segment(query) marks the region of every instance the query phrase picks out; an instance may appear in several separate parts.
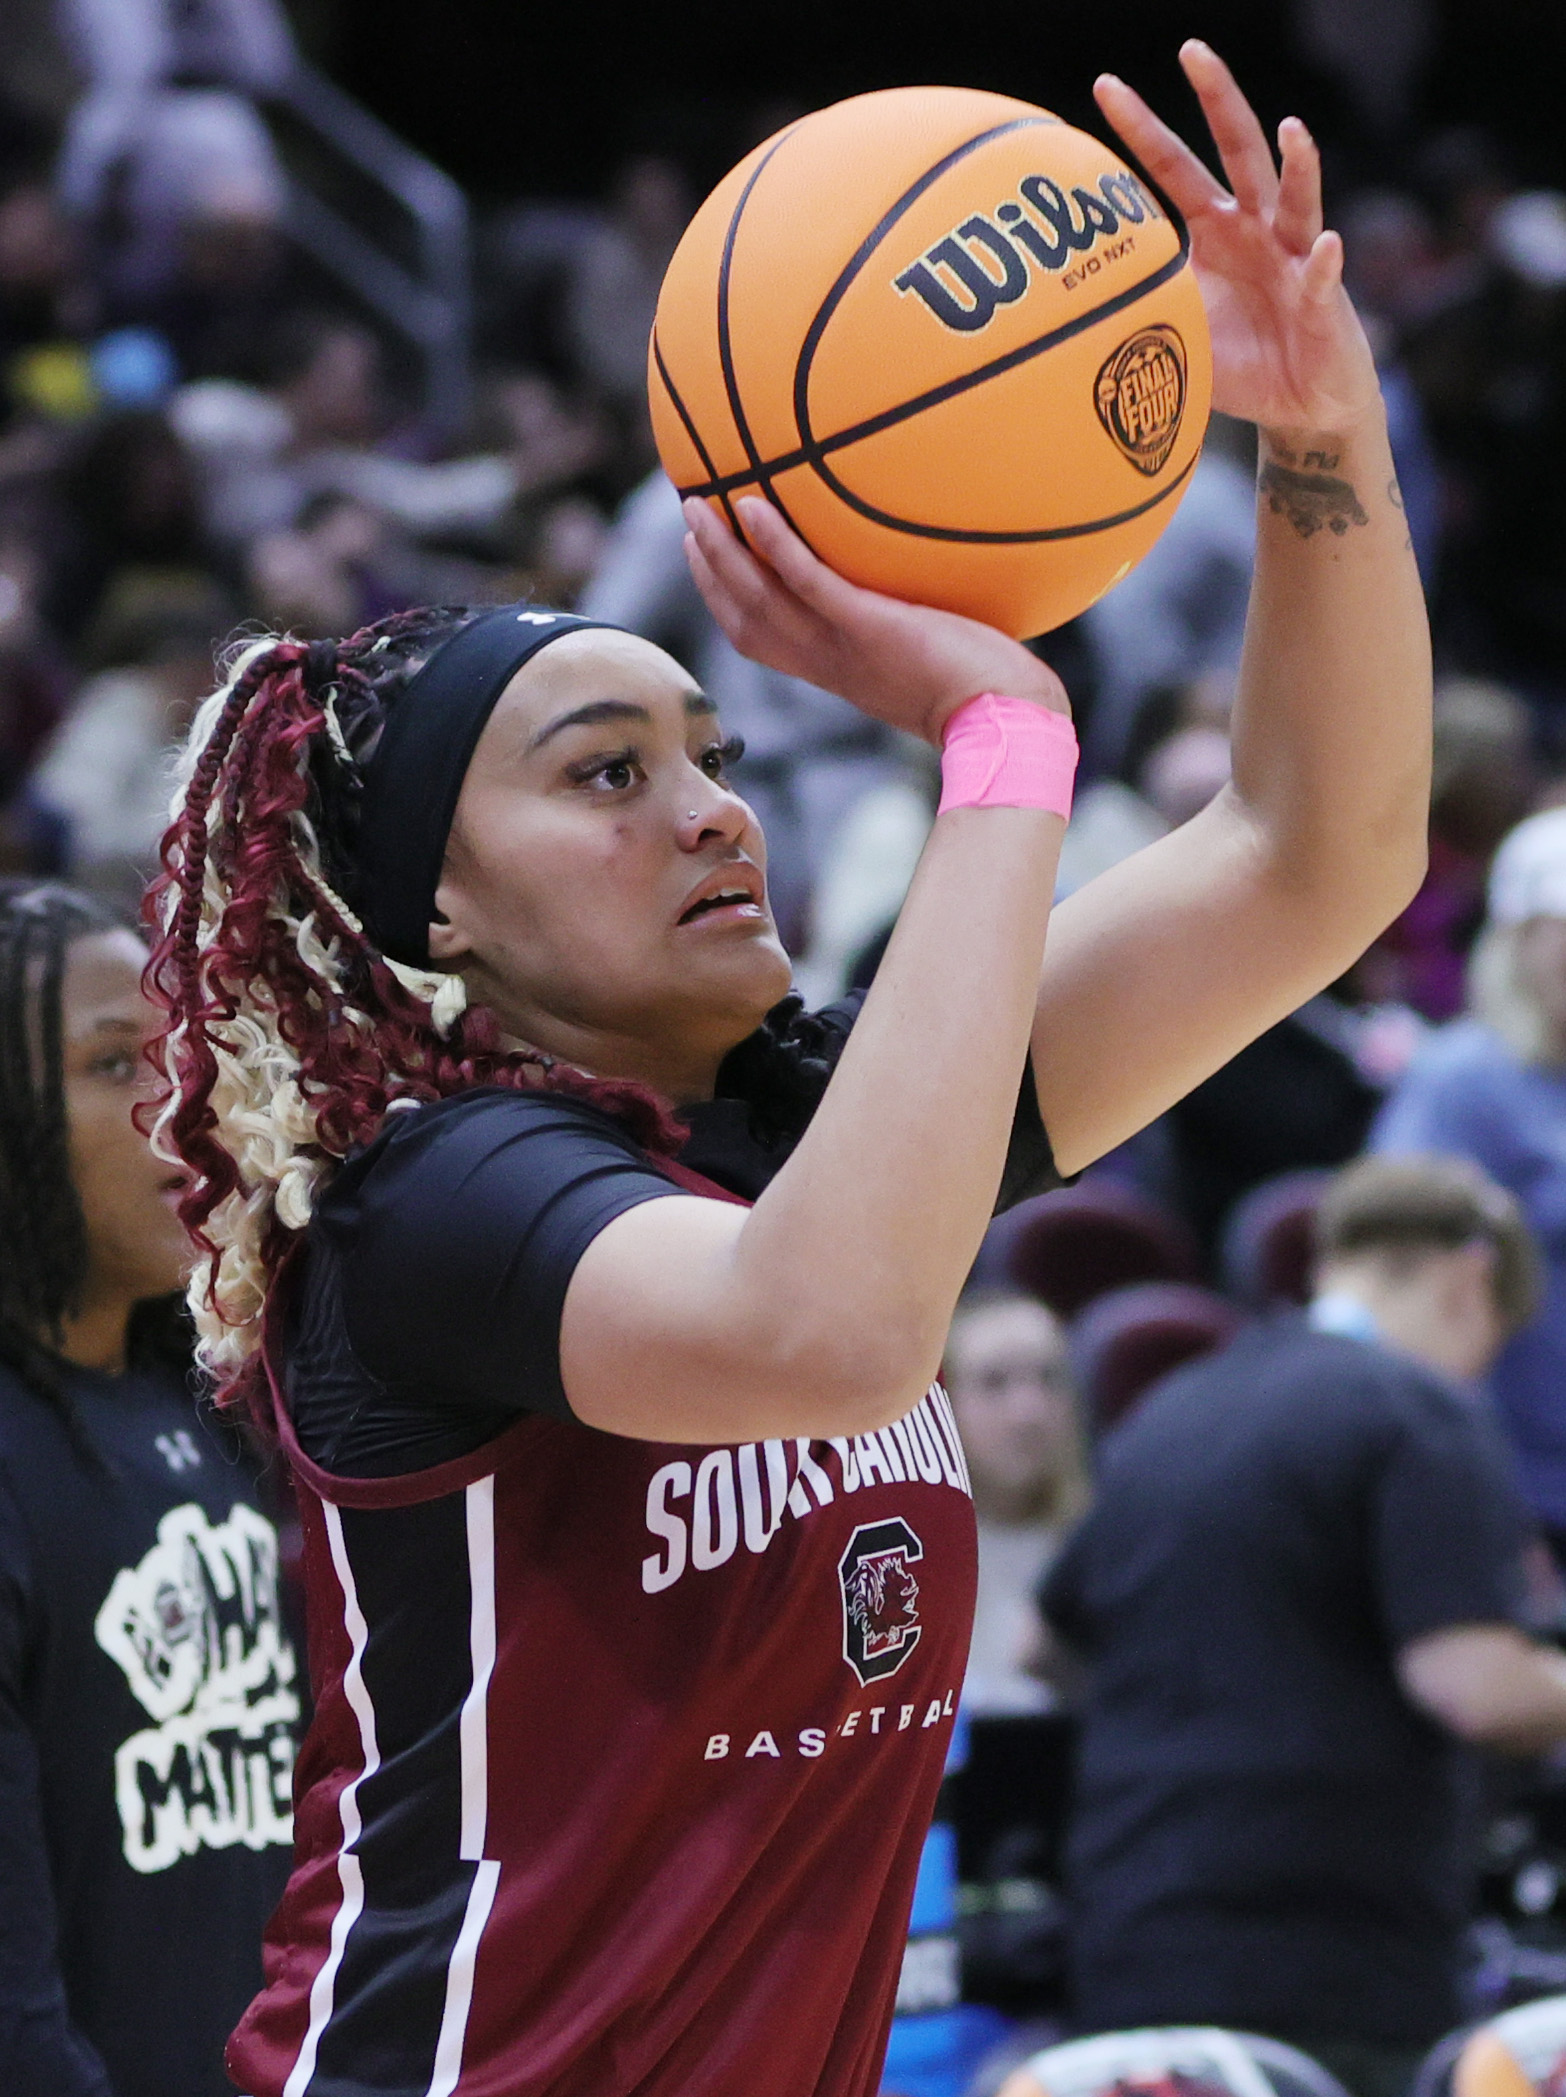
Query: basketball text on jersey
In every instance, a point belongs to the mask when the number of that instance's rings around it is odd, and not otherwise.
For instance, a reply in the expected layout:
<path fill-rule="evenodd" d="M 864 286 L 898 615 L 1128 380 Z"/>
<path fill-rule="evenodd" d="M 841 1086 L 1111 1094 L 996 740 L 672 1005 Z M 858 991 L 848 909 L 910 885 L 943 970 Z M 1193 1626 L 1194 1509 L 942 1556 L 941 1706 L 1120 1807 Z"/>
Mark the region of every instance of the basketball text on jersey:
<path fill-rule="evenodd" d="M 789 1517 L 801 1519 L 866 1485 L 912 1481 L 952 1487 L 972 1496 L 956 1424 L 944 1391 L 935 1384 L 916 1408 L 889 1428 L 852 1438 L 776 1440 L 708 1450 L 694 1466 L 684 1458 L 665 1463 L 649 1479 L 645 1525 L 660 1547 L 642 1561 L 642 1589 L 652 1595 L 669 1588 L 690 1572 L 703 1573 L 727 1564 L 742 1544 L 752 1553 L 763 1553 Z"/>
<path fill-rule="evenodd" d="M 756 1731 L 745 1745 L 746 1735 L 721 1732 L 708 1736 L 700 1759 L 709 1762 L 737 1759 L 747 1761 L 780 1761 L 794 1755 L 810 1760 L 820 1759 L 835 1741 L 858 1741 L 861 1751 L 877 1741 L 892 1742 L 900 1735 L 922 1732 L 954 1717 L 961 1684 L 947 1689 L 944 1696 L 899 1703 L 894 1700 L 854 1707 L 832 1726 L 814 1725 L 801 1728 L 791 1736 L 785 1727 L 768 1727 Z"/>
<path fill-rule="evenodd" d="M 1052 274 L 1067 271 L 1072 260 L 1119 234 L 1124 223 L 1139 224 L 1162 215 L 1146 190 L 1127 172 L 1103 174 L 1095 190 L 1076 184 L 1068 194 L 1051 178 L 1031 173 L 1017 185 L 1027 209 L 1013 198 L 998 204 L 992 217 L 973 213 L 892 280 L 897 292 L 917 295 L 944 327 L 968 334 L 986 328 L 1000 306 L 1019 300 L 1030 286 L 1030 268 Z M 1134 238 L 1125 235 L 1114 250 L 1094 256 L 1094 269 L 1132 250 Z M 1073 275 L 1066 276 L 1067 288 L 1074 288 Z M 1074 273 L 1079 281 L 1092 271 Z"/>
<path fill-rule="evenodd" d="M 199 1506 L 188 1502 L 169 1511 L 158 1523 L 158 1541 L 135 1566 L 120 1569 L 95 1619 L 96 1642 L 118 1665 L 153 1724 L 127 1738 L 116 1751 L 116 1792 L 126 1861 L 140 1873 L 158 1872 L 200 1849 L 291 1844 L 292 1730 L 299 1717 L 292 1648 L 281 1628 L 278 1587 L 278 1542 L 272 1523 L 243 1503 L 214 1526 Z"/>

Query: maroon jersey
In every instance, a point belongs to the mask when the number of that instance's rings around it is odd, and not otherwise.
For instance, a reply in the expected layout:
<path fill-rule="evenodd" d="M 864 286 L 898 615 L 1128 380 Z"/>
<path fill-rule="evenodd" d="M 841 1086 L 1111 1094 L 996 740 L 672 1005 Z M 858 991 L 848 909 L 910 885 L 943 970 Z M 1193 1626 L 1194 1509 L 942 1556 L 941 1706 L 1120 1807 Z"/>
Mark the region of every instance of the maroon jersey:
<path fill-rule="evenodd" d="M 267 1936 L 267 1985 L 230 2042 L 230 2074 L 255 2097 L 859 2097 L 876 2091 L 923 1835 L 941 1778 L 967 1652 L 976 1568 L 971 1492 L 950 1407 L 938 1386 L 903 1420 L 876 1435 L 705 1448 L 617 1438 L 568 1419 L 527 1416 L 469 1456 L 398 1478 L 337 1479 L 307 1459 L 278 1408 L 303 1507 L 316 1716 L 297 1768 L 295 1873 Z"/>

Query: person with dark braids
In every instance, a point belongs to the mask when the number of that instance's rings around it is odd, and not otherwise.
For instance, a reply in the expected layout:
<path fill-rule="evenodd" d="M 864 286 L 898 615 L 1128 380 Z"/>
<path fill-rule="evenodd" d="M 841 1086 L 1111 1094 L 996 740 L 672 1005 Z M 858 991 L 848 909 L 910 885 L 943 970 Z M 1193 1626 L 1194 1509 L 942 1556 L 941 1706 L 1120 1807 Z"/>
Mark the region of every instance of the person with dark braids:
<path fill-rule="evenodd" d="M 234 1430 L 192 1400 L 190 1336 L 178 1295 L 190 1249 L 174 1208 L 182 1180 L 155 1156 L 131 1118 L 151 1079 L 142 1054 L 159 1018 L 140 986 L 146 949 L 90 899 L 57 885 L 0 883 L 0 2090 L 15 2097 L 218 2097 L 226 2034 L 260 1980 L 259 1932 L 286 1879 L 291 1829 L 290 1782 L 298 1704 L 293 1654 L 279 1616 L 277 1534 L 258 1504 L 256 1470 Z"/>
<path fill-rule="evenodd" d="M 536 606 L 408 616 L 340 643 L 254 640 L 196 719 L 158 887 L 153 980 L 170 1011 L 157 1142 L 192 1174 L 182 1211 L 199 1248 L 191 1295 L 207 1366 L 278 1433 L 300 1490 L 317 1707 L 296 1775 L 296 1873 L 268 1933 L 267 1984 L 229 2046 L 230 2075 L 257 2097 L 867 2097 L 877 2086 L 924 1826 L 942 1774 L 973 1610 L 974 1525 L 962 1452 L 936 1372 L 951 1311 L 997 1201 L 1090 1163 L 1341 972 L 1418 887 L 1427 821 L 1430 669 L 1422 596 L 1397 502 L 1374 366 L 1321 226 L 1317 158 L 1302 125 L 1282 127 L 1282 168 L 1221 62 L 1194 44 L 1184 54 L 1233 183 L 1232 195 L 1118 82 L 1099 84 L 1104 109 L 1187 218 L 1214 328 L 1219 407 L 1263 426 L 1258 559 L 1230 785 L 1198 818 L 1050 911 L 1073 743 L 1061 684 L 1028 649 L 970 620 L 862 592 L 825 569 L 764 500 L 733 496 L 733 523 L 692 505 L 688 554 L 708 604 L 739 647 L 942 747 L 943 805 L 874 985 L 858 1007 L 800 1014 L 766 903 L 763 838 L 731 783 L 712 698 L 648 642 Z"/>

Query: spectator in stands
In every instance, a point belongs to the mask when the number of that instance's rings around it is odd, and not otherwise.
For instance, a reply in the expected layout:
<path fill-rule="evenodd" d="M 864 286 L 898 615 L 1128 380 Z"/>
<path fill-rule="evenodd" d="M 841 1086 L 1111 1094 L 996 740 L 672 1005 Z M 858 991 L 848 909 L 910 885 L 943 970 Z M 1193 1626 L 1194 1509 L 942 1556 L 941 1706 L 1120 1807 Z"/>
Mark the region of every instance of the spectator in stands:
<path fill-rule="evenodd" d="M 1316 2055 L 1359 2097 L 1399 2097 L 1427 2045 L 1458 2020 L 1457 1958 L 1474 1876 L 1465 1838 L 1466 1742 L 1526 1753 L 1566 1739 L 1566 1658 L 1525 1634 L 1527 1525 L 1506 1451 L 1474 1382 L 1536 1305 L 1536 1253 L 1514 1201 L 1466 1162 L 1364 1160 L 1337 1179 L 1319 1210 L 1317 1294 L 1309 1313 L 1263 1324 L 1154 1389 L 1103 1449 L 1094 1507 L 1047 1577 L 1042 1603 L 1053 1632 L 1087 1668 L 1073 1819 L 1068 1841 L 1071 1973 L 1081 2029 L 1214 2022 L 1290 2040 Z"/>
<path fill-rule="evenodd" d="M 6 883 L 0 892 L 0 1503 L 0 2087 L 8 2097 L 221 2097 L 224 2038 L 261 1978 L 260 1933 L 289 1868 L 292 1731 L 299 1712 L 293 1654 L 279 1618 L 277 1533 L 257 1504 L 256 1469 L 227 1426 L 191 1400 L 189 1339 L 175 1292 L 189 1251 L 171 1200 L 174 1182 L 130 1120 L 145 1077 L 141 1051 L 157 1022 L 141 991 L 142 946 L 88 899 L 60 887 Z"/>
<path fill-rule="evenodd" d="M 1447 633 L 1467 664 L 1512 679 L 1548 707 L 1566 697 L 1566 598 L 1559 581 L 1566 555 L 1566 530 L 1558 493 L 1566 467 L 1566 195 L 1536 190 L 1514 195 L 1491 208 L 1484 226 L 1482 265 L 1470 290 L 1446 304 L 1407 337 L 1406 358 L 1450 485 L 1448 533 L 1439 612 Z"/>
<path fill-rule="evenodd" d="M 59 169 L 60 194 L 72 215 L 93 233 L 103 281 L 117 310 L 145 317 L 179 280 L 191 237 L 214 253 L 266 240 L 280 222 L 285 182 L 269 130 L 248 98 L 278 85 L 295 62 L 292 35 L 279 0 L 59 0 L 59 26 L 87 83 L 67 125 Z"/>
<path fill-rule="evenodd" d="M 253 609 L 268 629 L 309 638 L 351 631 L 424 596 L 415 586 L 406 593 L 391 585 L 388 570 L 400 566 L 393 553 L 389 523 L 381 514 L 349 498 L 325 494 L 310 499 L 293 527 L 259 534 L 245 551 L 244 574 Z"/>
<path fill-rule="evenodd" d="M 578 244 L 564 299 L 566 332 L 577 370 L 592 392 L 624 416 L 627 432 L 642 430 L 646 423 L 646 348 L 662 278 L 691 212 L 692 201 L 684 175 L 673 161 L 655 154 L 631 159 L 619 172 L 605 217 Z"/>
<path fill-rule="evenodd" d="M 77 244 L 44 175 L 25 167 L 0 173 L 0 407 L 35 407 L 47 399 L 51 373 L 57 386 L 66 371 L 82 369 L 81 339 L 92 316 L 93 300 L 80 272 Z"/>
<path fill-rule="evenodd" d="M 172 754 L 199 702 L 214 684 L 213 639 L 233 624 L 233 608 L 216 584 L 199 577 L 128 576 L 112 591 L 89 642 L 89 656 L 100 666 L 79 691 L 68 716 L 32 776 L 32 800 L 61 823 L 63 861 L 78 885 L 133 919 L 156 863 L 157 847 L 167 824 L 172 785 Z"/>
<path fill-rule="evenodd" d="M 1190 1225 L 1206 1251 L 1214 1251 L 1232 1205 L 1252 1187 L 1285 1172 L 1344 1164 L 1361 1150 L 1382 1096 L 1382 1085 L 1365 1052 L 1375 1044 L 1356 1006 L 1326 991 L 1268 1031 L 1182 1099 L 1157 1125 L 1164 1141 L 1166 1178 L 1151 1190 L 1162 1194 Z"/>
<path fill-rule="evenodd" d="M 1400 189 L 1368 188 L 1347 198 L 1340 219 L 1345 248 L 1345 279 L 1361 317 L 1380 334 L 1386 347 L 1395 345 L 1403 330 L 1423 317 L 1433 297 L 1439 297 L 1440 268 L 1435 227 L 1423 204 Z"/>
<path fill-rule="evenodd" d="M 1538 785 L 1527 708 L 1507 687 L 1475 679 L 1449 678 L 1436 685 L 1429 869 L 1418 896 L 1358 966 L 1357 975 L 1366 994 L 1378 1002 L 1398 1000 L 1433 1022 L 1451 1019 L 1463 1009 L 1468 954 L 1483 921 L 1485 884 L 1491 860 L 1502 839 L 1528 811 Z"/>
<path fill-rule="evenodd" d="M 116 581 L 130 574 L 205 578 L 214 555 L 203 528 L 197 483 L 187 451 L 164 415 L 148 408 L 103 415 L 84 430 L 66 459 L 58 482 L 64 510 L 64 528 L 51 565 L 47 603 L 54 626 L 70 644 L 80 645 Z"/>
<path fill-rule="evenodd" d="M 1517 1196 L 1544 1248 L 1547 1282 L 1540 1318 L 1513 1338 L 1496 1365 L 1492 1383 L 1501 1419 L 1516 1454 L 1523 1489 L 1559 1557 L 1566 1563 L 1566 809 L 1553 809 L 1521 822 L 1500 847 L 1489 875 L 1487 926 L 1473 954 L 1470 1014 L 1430 1036 L 1377 1121 L 1371 1141 L 1382 1152 L 1440 1152 L 1471 1158 Z"/>
<path fill-rule="evenodd" d="M 24 871 L 50 862 L 52 854 L 40 836 L 36 811 L 24 794 L 27 776 L 65 713 L 71 689 L 68 668 L 47 628 L 40 609 L 42 580 L 39 562 L 27 535 L 0 515 L 0 871 Z"/>
<path fill-rule="evenodd" d="M 562 494 L 534 508 L 518 548 L 530 595 L 539 601 L 565 609 L 574 608 L 602 565 L 610 524 L 597 504 L 583 493 Z"/>
<path fill-rule="evenodd" d="M 182 387 L 170 409 L 175 429 L 201 467 L 207 526 L 220 545 L 239 550 L 263 533 L 291 529 L 313 497 L 327 493 L 347 497 L 380 512 L 414 536 L 481 538 L 498 530 L 523 486 L 518 459 L 506 450 L 430 462 L 396 455 L 386 444 L 391 418 L 380 344 L 373 332 L 352 318 L 320 312 L 291 313 L 275 332 L 264 387 L 214 377 Z"/>
<path fill-rule="evenodd" d="M 1086 1508 L 1087 1489 L 1083 1442 L 1063 1328 L 1047 1307 L 1020 1291 L 984 1287 L 970 1292 L 960 1304 L 948 1339 L 942 1374 L 963 1436 L 978 1517 L 979 1579 L 975 1624 L 962 1703 L 973 1716 L 1044 1709 L 1049 1697 L 1036 1672 L 1037 1620 L 1033 1596 L 1066 1531 Z"/>
<path fill-rule="evenodd" d="M 1228 725 L 1235 684 L 1231 672 L 1214 672 L 1177 685 L 1153 687 L 1142 695 L 1119 760 L 1118 774 L 1093 780 L 1076 794 L 1057 874 L 1057 898 L 1066 896 L 1197 813 L 1231 777 Z"/>

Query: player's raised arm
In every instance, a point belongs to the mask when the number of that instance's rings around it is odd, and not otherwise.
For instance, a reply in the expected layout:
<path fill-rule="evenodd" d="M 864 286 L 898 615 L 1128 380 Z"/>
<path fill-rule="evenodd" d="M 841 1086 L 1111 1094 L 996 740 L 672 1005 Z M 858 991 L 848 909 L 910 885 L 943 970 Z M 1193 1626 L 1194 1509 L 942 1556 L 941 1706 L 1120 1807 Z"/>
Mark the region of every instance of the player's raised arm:
<path fill-rule="evenodd" d="M 1430 749 L 1430 649 L 1424 602 L 1397 486 L 1372 355 L 1341 281 L 1341 241 L 1322 226 L 1318 153 L 1304 126 L 1291 117 L 1279 129 L 1279 161 L 1225 66 L 1203 43 L 1181 52 L 1229 177 L 1226 190 L 1128 86 L 1107 77 L 1097 87 L 1101 109 L 1186 217 L 1213 335 L 1215 407 L 1259 425 L 1257 563 L 1233 725 L 1233 781 L 1199 817 L 1083 888 L 1056 911 L 1042 983 L 1033 1053 L 1041 1106 L 1062 1170 L 1079 1169 L 1152 1119 L 1260 1033 L 1339 975 L 1413 896 L 1424 868 Z"/>
<path fill-rule="evenodd" d="M 955 732 L 943 758 L 948 804 L 937 820 L 877 979 L 808 1130 L 748 1216 L 709 1202 L 657 1203 L 616 1218 L 583 1254 L 566 1301 L 561 1364 L 574 1407 L 597 1426 L 684 1438 L 860 1431 L 900 1416 L 935 1376 L 952 1311 L 993 1211 L 1026 1058 L 1067 795 L 1049 790 L 1064 745 L 1075 751 L 1060 681 L 1019 644 L 974 621 L 854 588 L 814 558 L 766 502 L 751 497 L 736 506 L 758 553 L 741 546 L 703 503 L 688 504 L 693 568 L 710 604 L 738 646 L 834 689 L 881 717 L 939 744 L 953 714 L 983 692 L 1006 695 L 1019 791 L 983 792 L 990 755 L 967 790 Z"/>

